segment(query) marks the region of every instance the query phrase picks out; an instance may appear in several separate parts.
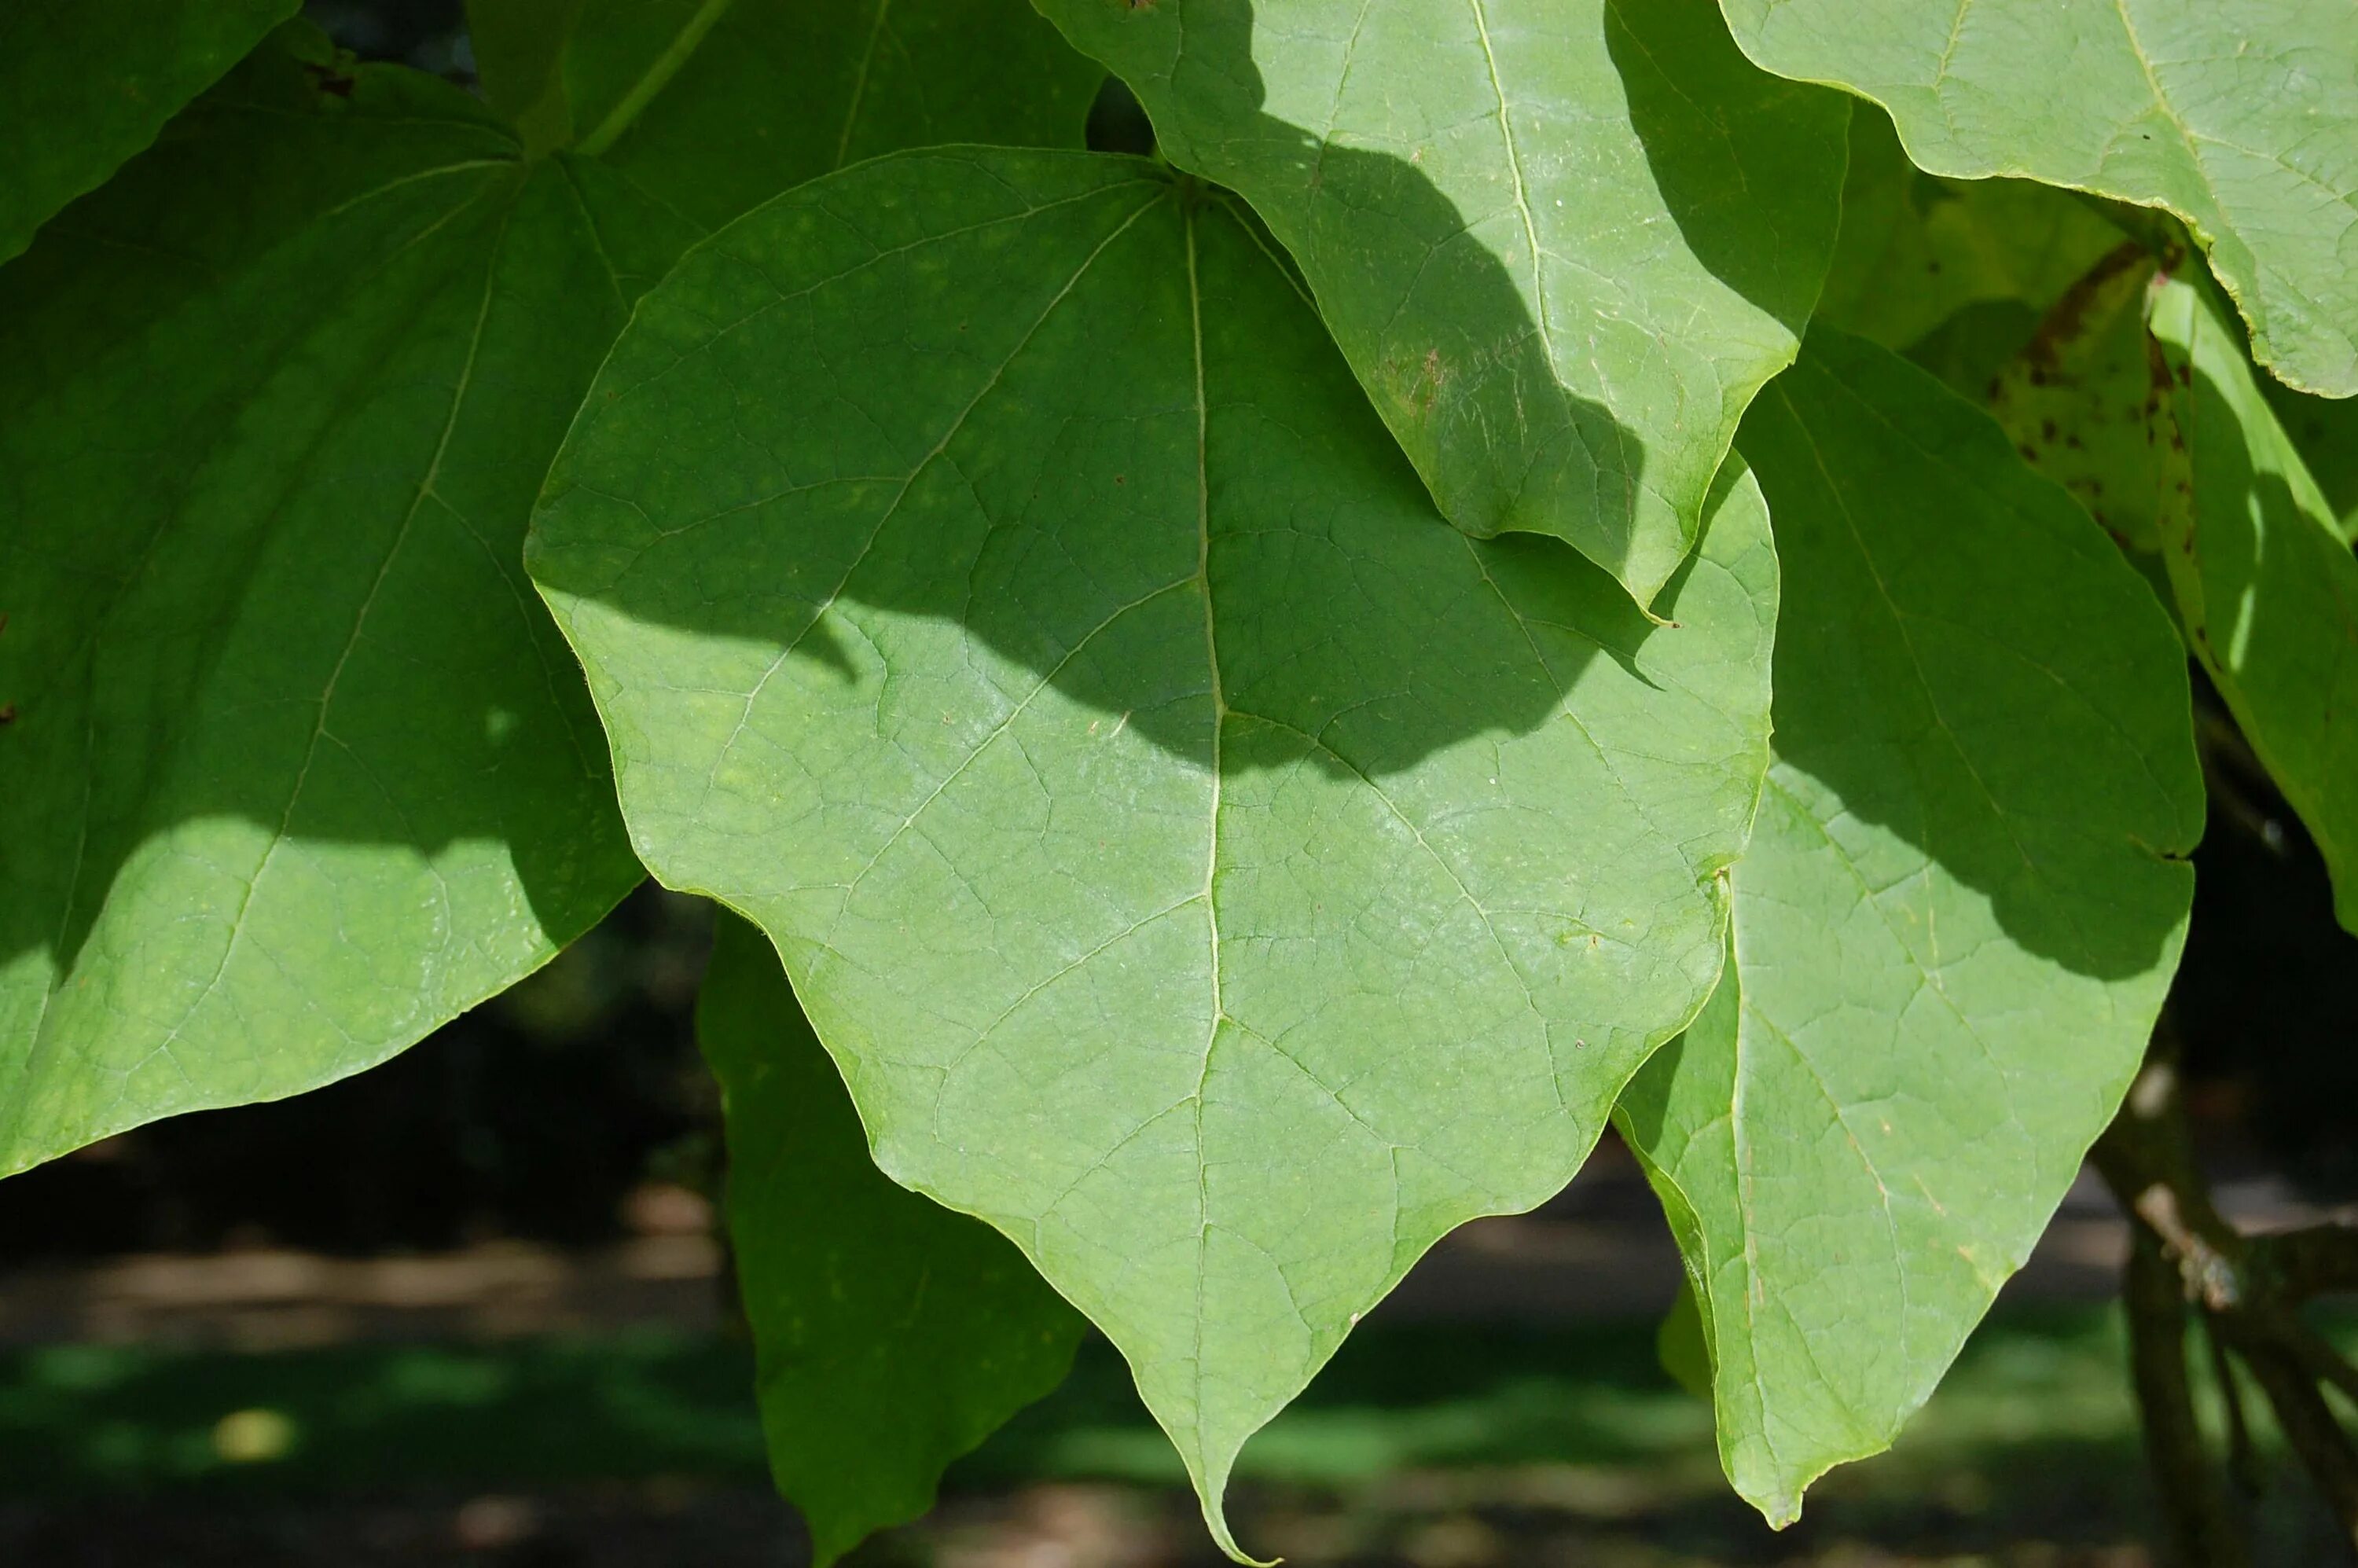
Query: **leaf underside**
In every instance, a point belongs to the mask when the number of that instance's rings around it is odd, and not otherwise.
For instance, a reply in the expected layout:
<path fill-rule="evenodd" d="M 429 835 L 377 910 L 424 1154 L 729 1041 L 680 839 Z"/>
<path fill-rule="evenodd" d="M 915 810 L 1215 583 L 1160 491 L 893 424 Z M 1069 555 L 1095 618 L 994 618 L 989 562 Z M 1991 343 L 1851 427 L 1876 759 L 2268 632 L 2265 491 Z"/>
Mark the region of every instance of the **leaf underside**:
<path fill-rule="evenodd" d="M 1757 389 L 1791 359 L 1823 279 L 1838 222 L 1846 109 L 1840 96 L 1777 81 L 1746 63 L 1708 0 L 1190 0 L 1189 5 L 1136 5 L 1125 0 L 1043 0 L 1042 9 L 1138 92 L 1172 161 L 1242 194 L 1298 261 L 1336 341 L 1448 518 L 1476 537 L 1522 530 L 1565 537 L 1648 604 L 1689 552 L 1739 417 Z"/>
<path fill-rule="evenodd" d="M 971 150 L 867 163 L 770 204 L 698 250 L 643 304 L 552 474 L 527 560 L 591 676 L 636 847 L 658 877 L 742 910 L 771 935 L 894 1179 L 997 1226 L 1119 1345 L 1197 1482 L 1224 1547 L 1218 1498 L 1234 1456 L 1433 1240 L 1472 1215 L 1529 1207 L 1569 1179 L 1630 1071 L 1698 1009 L 1717 976 L 1725 918 L 1716 876 L 1738 853 L 1762 769 L 1775 568 L 1756 487 L 1731 465 L 1698 553 L 1661 600 L 1677 626 L 1650 624 L 1611 579 L 1552 539 L 1470 540 L 1439 518 L 1249 215 L 1133 159 Z"/>
<path fill-rule="evenodd" d="M 1620 1105 L 1620 1123 L 1665 1198 L 1695 1290 L 1712 1363 L 1721 1454 L 1735 1487 L 1779 1526 L 1798 1515 L 1802 1488 L 1833 1465 L 1887 1447 L 2042 1230 L 2138 1065 L 2182 942 L 2202 810 L 2181 650 L 2145 584 L 2064 492 L 2026 470 L 1990 420 L 1885 350 L 1821 329 L 1755 408 L 1738 438 L 1775 514 L 1787 606 L 1776 650 L 1775 758 L 1747 856 L 1734 869 L 1733 962 L 1702 1018 L 1642 1068 Z"/>
<path fill-rule="evenodd" d="M 1909 162 L 1886 114 L 1863 105 L 1852 115 L 1840 233 L 1814 320 L 1898 351 L 1909 350 L 1964 312 L 1978 322 L 2009 308 L 2028 319 L 2023 330 L 2125 237 L 2083 200 L 2049 186 L 2017 179 L 1947 180 L 1924 173 Z"/>
<path fill-rule="evenodd" d="M 874 1530 L 915 1519 L 932 1507 L 942 1468 L 1065 1379 L 1085 1321 L 1050 1290 L 1014 1248 L 985 1226 L 895 1185 L 872 1164 L 860 1121 L 833 1064 L 816 1040 L 767 939 L 742 920 L 722 914 L 698 1010 L 698 1042 L 723 1091 L 730 1161 L 727 1204 L 738 1281 L 759 1354 L 758 1390 L 771 1465 L 782 1490 L 808 1521 L 817 1562 L 827 1565 Z"/>
<path fill-rule="evenodd" d="M 2242 731 L 2307 827 L 2331 875 L 2338 920 L 2358 934 L 2358 563 L 2329 504 L 2278 422 L 2226 319 L 2198 281 L 2180 277 L 2162 287 L 2150 314 L 2166 409 L 2158 423 L 2192 502 L 2161 514 L 2161 554 L 2188 642 L 2230 708 Z"/>
<path fill-rule="evenodd" d="M 2018 352 L 1999 369 L 1979 393 L 2028 463 L 2065 487 L 2120 545 L 2148 562 L 2159 546 L 2160 518 L 2167 508 L 2185 506 L 2190 489 L 2166 436 L 2146 319 L 2155 265 L 2143 246 L 2124 239 L 2061 295 Z"/>
<path fill-rule="evenodd" d="M 2176 213 L 2203 242 L 2218 276 L 2244 310 L 2257 358 L 2293 386 L 2341 398 L 2358 393 L 2358 13 L 2342 0 L 1964 0 L 1896 5 L 1878 0 L 1722 0 L 1738 44 L 1758 64 L 1791 79 L 1841 85 L 1886 107 L 1916 164 L 1942 176 L 2020 175 Z"/>
<path fill-rule="evenodd" d="M 2285 434 L 2307 466 L 2336 521 L 2336 530 L 2345 541 L 2358 542 L 2358 399 L 2331 400 L 2296 392 L 2270 377 L 2261 385 Z"/>

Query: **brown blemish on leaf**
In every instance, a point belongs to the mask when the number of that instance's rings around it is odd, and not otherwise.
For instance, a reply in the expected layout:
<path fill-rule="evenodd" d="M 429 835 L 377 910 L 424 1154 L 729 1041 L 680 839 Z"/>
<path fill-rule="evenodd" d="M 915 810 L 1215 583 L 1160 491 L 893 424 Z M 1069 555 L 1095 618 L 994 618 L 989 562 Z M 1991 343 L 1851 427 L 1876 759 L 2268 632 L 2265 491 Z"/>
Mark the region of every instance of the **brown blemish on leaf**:
<path fill-rule="evenodd" d="M 354 77 L 329 65 L 314 61 L 305 61 L 304 68 L 313 78 L 314 84 L 319 92 L 348 101 L 352 98 L 356 81 Z"/>
<path fill-rule="evenodd" d="M 1429 414 L 1436 404 L 1439 393 L 1449 375 L 1441 362 L 1438 349 L 1429 349 L 1420 364 L 1415 398 L 1421 411 Z"/>
<path fill-rule="evenodd" d="M 2088 317 L 2115 281 L 2147 259 L 2147 252 L 2135 241 L 2125 241 L 2097 261 L 2052 307 L 2021 353 L 2031 367 L 2030 379 L 2034 384 L 2045 384 L 2041 373 L 2056 370 L 2061 365 L 2062 345 L 2077 341 L 2088 330 Z"/>

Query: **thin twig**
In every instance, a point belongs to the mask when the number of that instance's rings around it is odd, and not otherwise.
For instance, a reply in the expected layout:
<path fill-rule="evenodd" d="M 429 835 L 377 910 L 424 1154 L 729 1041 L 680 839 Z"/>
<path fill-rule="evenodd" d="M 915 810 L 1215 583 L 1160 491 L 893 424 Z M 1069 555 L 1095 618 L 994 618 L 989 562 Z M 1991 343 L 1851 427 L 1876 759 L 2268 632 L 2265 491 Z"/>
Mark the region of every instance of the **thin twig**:
<path fill-rule="evenodd" d="M 2317 1330 L 2288 1307 L 2281 1307 L 2270 1314 L 2273 1336 L 2311 1379 L 2323 1385 L 2336 1388 L 2354 1402 L 2358 1402 L 2358 1371 Z"/>
<path fill-rule="evenodd" d="M 2250 1445 L 2232 1368 L 2218 1352 L 2222 1346 L 2247 1368 L 2266 1398 L 2291 1449 L 2354 1545 L 2358 1543 L 2358 1446 L 2342 1428 L 2321 1390 L 2331 1386 L 2358 1401 L 2358 1370 L 2299 1316 L 2299 1303 L 2309 1295 L 2358 1286 L 2358 1231 L 2330 1225 L 2264 1238 L 2245 1238 L 2219 1214 L 2195 1161 L 2176 1066 L 2166 1033 L 2159 1033 L 2119 1113 L 2091 1153 L 2097 1169 L 2134 1220 L 2132 1253 L 2125 1282 L 2147 1447 L 2178 1553 L 2190 1568 L 2221 1568 L 2247 1561 L 2245 1544 L 2225 1519 L 2185 1388 L 2183 1314 L 2189 1303 L 2201 1307 L 2212 1336 L 2230 1427 L 2231 1462 L 2242 1480 L 2250 1469 Z"/>
<path fill-rule="evenodd" d="M 2264 1489 L 2265 1476 L 2245 1414 L 2241 1382 L 2228 1355 L 2226 1337 L 2216 1319 L 2206 1315 L 2203 1322 L 2214 1379 L 2219 1389 L 2228 1431 L 2228 1474 L 2245 1498 L 2255 1498 Z"/>
<path fill-rule="evenodd" d="M 2172 1545 L 2182 1568 L 2228 1568 L 2249 1562 L 2240 1535 L 2234 1529 L 2206 1451 L 2191 1396 L 2185 1355 L 2186 1306 L 2177 1269 L 2152 1231 L 2136 1227 L 2125 1282 L 2133 1377 L 2141 1411 L 2144 1441 Z"/>
<path fill-rule="evenodd" d="M 2266 1339 L 2256 1344 L 2237 1344 L 2237 1350 L 2268 1400 L 2285 1436 L 2342 1529 L 2344 1539 L 2358 1542 L 2358 1453 L 2333 1417 L 2311 1375 L 2278 1344 Z"/>

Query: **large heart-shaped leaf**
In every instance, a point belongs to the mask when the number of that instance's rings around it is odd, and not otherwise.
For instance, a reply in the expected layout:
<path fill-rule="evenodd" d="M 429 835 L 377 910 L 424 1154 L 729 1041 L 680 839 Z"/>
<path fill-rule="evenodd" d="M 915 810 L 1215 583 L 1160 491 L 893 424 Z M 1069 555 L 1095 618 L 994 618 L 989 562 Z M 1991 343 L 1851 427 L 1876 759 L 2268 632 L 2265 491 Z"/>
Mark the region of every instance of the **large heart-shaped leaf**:
<path fill-rule="evenodd" d="M 409 70 L 355 67 L 297 27 L 189 112 L 160 146 L 67 215 L 0 276 L 0 745 L 16 824 L 0 849 L 0 1173 L 159 1115 L 295 1092 L 376 1063 L 541 963 L 637 880 L 579 676 L 522 572 L 523 528 L 546 465 L 633 300 L 696 233 L 667 200 L 584 157 L 525 160 L 514 136 L 463 92 Z M 701 112 L 729 123 L 716 154 L 800 114 L 787 76 Z M 907 135 L 985 134 L 1002 116 L 973 103 L 902 124 Z M 798 179 L 832 168 L 833 146 L 763 167 Z"/>
<path fill-rule="evenodd" d="M 2078 506 L 2024 467 L 1989 419 L 1884 350 L 1820 330 L 1748 416 L 1739 440 L 1775 512 L 1787 606 L 1776 652 L 1775 759 L 1749 849 L 1734 872 L 1733 963 L 1702 1018 L 1639 1072 L 1618 1113 L 1661 1194 L 1685 1255 L 1711 1357 L 1721 1454 L 1735 1486 L 1779 1525 L 1797 1515 L 1803 1487 L 1833 1464 L 1882 1450 L 1931 1391 L 2001 1284 L 2028 1253 L 2135 1072 L 2176 964 L 2193 885 L 2184 863 L 2203 821 L 2181 649 L 2148 589 Z"/>
<path fill-rule="evenodd" d="M 1707 0 L 1042 0 L 1042 9 L 1137 91 L 1172 161 L 1243 193 L 1296 258 L 1343 352 L 1449 518 L 1476 536 L 1527 530 L 1565 537 L 1649 604 L 1691 546 L 1738 418 L 1758 387 L 1790 360 L 1823 282 L 1838 221 L 1845 114 L 1838 97 L 1781 83 L 1747 65 Z"/>
<path fill-rule="evenodd" d="M 697 1013 L 699 1042 L 723 1091 L 730 1161 L 727 1199 L 737 1274 L 760 1356 L 759 1393 L 770 1461 L 781 1489 L 806 1515 L 818 1563 L 830 1563 L 872 1530 L 914 1519 L 931 1508 L 941 1469 L 1065 1377 L 1084 1321 L 1050 1290 L 1014 1248 L 985 1226 L 893 1184 L 871 1162 L 860 1123 L 832 1063 L 818 1044 L 765 937 L 741 920 L 722 914 Z"/>
<path fill-rule="evenodd" d="M 2192 504 L 2165 509 L 2160 520 L 2162 554 L 2187 638 L 2255 752 L 2306 825 L 2331 872 L 2338 917 L 2344 927 L 2358 933 L 2358 564 L 2331 507 L 2276 416 L 2227 322 L 2197 280 L 2178 278 L 2162 287 L 2150 313 L 2170 447 Z"/>
<path fill-rule="evenodd" d="M 0 1171 L 16 1170 L 121 1128 L 181 1109 L 287 1095 L 373 1064 L 537 966 L 638 880 L 612 802 L 593 714 L 523 575 L 517 547 L 541 466 L 628 307 L 614 267 L 648 276 L 689 235 L 593 170 L 524 169 L 509 135 L 459 90 L 409 71 L 344 67 L 299 34 L 237 72 L 102 194 L 63 216 L 0 279 L 0 575 L 7 598 L 0 690 L 14 717 L 0 735 L 16 825 L 0 847 Z"/>
<path fill-rule="evenodd" d="M 1775 566 L 1755 484 L 1732 466 L 1699 549 L 1648 622 L 1611 579 L 1553 539 L 1470 540 L 1442 521 L 1248 214 L 1150 164 L 1100 156 L 945 151 L 872 161 L 772 203 L 698 248 L 642 304 L 553 470 L 527 559 L 591 676 L 635 845 L 663 881 L 718 896 L 769 932 L 894 1178 L 999 1227 L 1119 1345 L 1202 1490 L 1213 1526 L 1232 1459 L 1431 1242 L 1469 1216 L 1530 1206 L 1570 1177 L 1628 1073 L 1701 1006 L 1721 967 L 1723 871 L 1738 854 L 1763 766 Z"/>
<path fill-rule="evenodd" d="M 2338 397 L 2358 394 L 2358 15 L 2344 0 L 1721 0 L 1738 43 L 1762 67 L 1799 80 L 1839 84 L 1885 106 L 1915 163 L 1940 175 L 2019 175 L 2171 211 L 2193 228 L 2247 319 L 2259 359 L 2293 385 Z"/>
<path fill-rule="evenodd" d="M 0 262 L 23 251 L 40 224 L 74 198 L 100 185 L 122 162 L 149 144 L 168 118 L 214 82 L 296 7 L 299 0 L 22 0 L 0 7 Z"/>

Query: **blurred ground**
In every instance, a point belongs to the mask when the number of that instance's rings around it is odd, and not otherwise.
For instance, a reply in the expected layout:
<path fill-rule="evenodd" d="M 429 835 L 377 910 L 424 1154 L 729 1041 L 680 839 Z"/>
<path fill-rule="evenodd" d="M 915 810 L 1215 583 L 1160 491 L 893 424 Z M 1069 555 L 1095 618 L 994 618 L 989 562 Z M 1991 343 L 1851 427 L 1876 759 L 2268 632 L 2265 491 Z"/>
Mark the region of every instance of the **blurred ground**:
<path fill-rule="evenodd" d="M 704 1201 L 678 1185 L 647 1184 L 624 1200 L 629 1238 L 587 1249 L 509 1239 L 431 1254 L 349 1259 L 269 1246 L 59 1262 L 0 1275 L 0 1563 L 61 1568 L 770 1568 L 806 1561 L 799 1526 L 766 1487 L 747 1348 L 731 1325 Z M 1487 1568 L 1494 1564 L 2001 1564 L 2143 1567 L 2149 1504 L 2110 1294 L 2125 1232 L 2099 1187 L 2077 1188 L 2035 1258 L 1898 1449 L 1822 1482 L 1801 1525 L 1776 1536 L 1728 1492 L 1715 1467 L 1708 1412 L 1657 1368 L 1653 1328 L 1676 1285 L 1676 1263 L 1657 1210 L 1624 1152 L 1609 1146 L 1578 1183 L 1538 1214 L 1469 1226 L 1419 1268 L 1300 1401 L 1246 1450 L 1231 1507 L 1246 1542 L 1299 1563 Z M 936 1515 L 863 1549 L 866 1568 L 1150 1568 L 1215 1563 L 1172 1451 L 1137 1404 L 1117 1357 L 1092 1342 L 1068 1384 L 954 1470 Z M 2257 1503 L 2269 1564 L 2348 1562 L 2300 1482 L 2282 1478 Z M 2222 1184 L 2246 1224 L 2288 1224 L 2314 1212 L 2256 1176 Z"/>
<path fill-rule="evenodd" d="M 804 1561 L 797 1526 L 764 1486 L 746 1350 L 727 1337 L 644 1330 L 471 1346 L 373 1345 L 244 1354 L 78 1346 L 12 1352 L 0 1366 L 0 1561 L 59 1568 L 298 1568 L 416 1564 L 510 1568 L 768 1568 Z M 1300 1563 L 1466 1568 L 1524 1563 L 1665 1568 L 1712 1563 L 2136 1565 L 2148 1501 L 2108 1308 L 2015 1306 L 1986 1328 L 1896 1452 L 1829 1476 L 1793 1530 L 1773 1536 L 1726 1491 L 1712 1457 L 1708 1413 L 1653 1369 L 1650 1324 L 1368 1325 L 1305 1398 L 1248 1448 L 1231 1506 L 1245 1541 Z M 1168 1447 L 1138 1408 L 1116 1357 L 1093 1343 L 1068 1384 L 954 1470 L 936 1514 L 862 1550 L 868 1568 L 1141 1568 L 1215 1563 Z M 2280 1477 L 2260 1500 L 2266 1563 L 2338 1563 L 2330 1526 L 2296 1483 Z"/>

